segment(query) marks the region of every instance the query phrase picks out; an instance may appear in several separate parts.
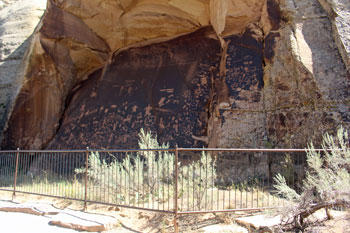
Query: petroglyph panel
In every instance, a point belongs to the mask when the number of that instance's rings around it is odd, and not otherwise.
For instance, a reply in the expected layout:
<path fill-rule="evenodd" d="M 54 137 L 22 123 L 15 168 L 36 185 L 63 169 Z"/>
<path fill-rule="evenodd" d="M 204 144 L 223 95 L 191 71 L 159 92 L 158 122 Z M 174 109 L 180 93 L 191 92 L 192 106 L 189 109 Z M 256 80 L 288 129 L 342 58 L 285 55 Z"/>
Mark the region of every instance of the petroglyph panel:
<path fill-rule="evenodd" d="M 107 66 L 104 72 L 100 70 L 95 72 L 83 83 L 76 90 L 69 101 L 60 129 L 49 147 L 54 148 L 81 148 L 87 146 L 94 148 L 137 148 L 138 133 L 142 127 L 146 130 L 150 130 L 158 135 L 160 142 L 169 142 L 173 147 L 176 142 L 179 146 L 192 147 L 203 147 L 205 143 L 195 138 L 206 136 L 208 117 L 208 106 L 211 90 L 211 69 L 216 67 L 220 59 L 220 44 L 217 39 L 209 38 L 215 36 L 214 32 L 210 29 L 206 28 L 192 34 L 170 41 L 140 48 L 134 48 L 120 52 L 113 57 L 111 64 Z"/>

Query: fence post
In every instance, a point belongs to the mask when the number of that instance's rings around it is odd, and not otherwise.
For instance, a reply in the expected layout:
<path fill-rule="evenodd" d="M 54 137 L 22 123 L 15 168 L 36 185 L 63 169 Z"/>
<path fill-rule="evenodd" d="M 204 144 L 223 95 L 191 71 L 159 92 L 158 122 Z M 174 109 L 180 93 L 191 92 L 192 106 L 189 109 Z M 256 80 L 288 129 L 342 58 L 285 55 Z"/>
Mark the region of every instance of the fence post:
<path fill-rule="evenodd" d="M 177 233 L 179 232 L 178 225 L 178 147 L 176 144 L 175 149 L 175 177 L 174 198 L 174 232 Z"/>
<path fill-rule="evenodd" d="M 87 196 L 88 180 L 88 167 L 89 163 L 88 159 L 89 157 L 89 147 L 87 147 L 86 149 L 86 153 L 85 170 L 85 185 L 84 202 L 84 211 L 88 210 L 87 209 Z"/>
<path fill-rule="evenodd" d="M 17 178 L 18 168 L 19 152 L 19 148 L 17 148 L 16 157 L 15 173 L 14 176 L 14 189 L 12 197 L 12 201 L 13 200 L 16 194 L 16 186 Z"/>

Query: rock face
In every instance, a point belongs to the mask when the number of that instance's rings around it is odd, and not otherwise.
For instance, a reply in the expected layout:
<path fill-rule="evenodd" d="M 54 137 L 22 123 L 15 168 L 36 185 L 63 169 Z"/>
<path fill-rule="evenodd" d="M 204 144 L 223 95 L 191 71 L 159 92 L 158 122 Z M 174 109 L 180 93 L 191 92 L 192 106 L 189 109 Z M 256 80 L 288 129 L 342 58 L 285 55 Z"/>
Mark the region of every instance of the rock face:
<path fill-rule="evenodd" d="M 13 83 L 18 80 L 19 93 L 6 88 L 7 93 L 12 93 L 9 103 L 14 101 L 14 105 L 6 104 L 7 114 L 2 113 L 6 123 L 1 147 L 6 149 L 81 148 L 88 146 L 94 148 L 135 148 L 137 144 L 137 134 L 142 127 L 156 133 L 160 141 L 187 147 L 303 147 L 311 140 L 317 142 L 325 131 L 332 131 L 340 124 L 349 126 L 350 120 L 349 29 L 349 7 L 345 0 L 159 0 L 83 0 L 48 0 L 46 11 L 35 32 L 23 61 L 24 71 L 6 79 Z"/>
<path fill-rule="evenodd" d="M 209 110 L 207 105 L 210 99 L 212 81 L 209 67 L 214 67 L 220 59 L 220 43 L 215 39 L 215 33 L 209 28 L 204 28 L 196 32 L 170 41 L 119 52 L 113 56 L 110 63 L 104 70 L 99 69 L 91 74 L 86 81 L 79 85 L 69 99 L 62 122 L 54 140 L 50 143 L 50 147 L 74 148 L 78 145 L 96 148 L 129 147 L 134 148 L 138 146 L 136 139 L 140 128 L 157 132 L 159 138 L 164 142 L 175 142 L 187 146 L 202 146 L 192 135 L 202 136 L 206 131 Z"/>
<path fill-rule="evenodd" d="M 350 70 L 350 3 L 346 0 L 318 0 L 322 6 L 326 11 L 330 20 L 331 20 L 332 26 L 333 36 L 338 48 L 340 53 L 347 68 L 347 70 Z"/>
<path fill-rule="evenodd" d="M 286 145 L 290 147 L 304 147 L 306 143 L 311 140 L 317 142 L 325 131 L 332 132 L 340 123 L 349 128 L 349 103 L 350 97 L 349 93 L 350 77 L 336 43 L 332 29 L 332 24 L 327 13 L 317 0 L 304 1 L 300 0 L 286 1 L 282 9 L 282 17 L 289 20 L 275 35 L 275 56 L 272 60 L 267 62 L 265 69 L 265 107 L 267 115 L 267 132 L 270 142 Z"/>
<path fill-rule="evenodd" d="M 41 17 L 46 7 L 46 0 L 35 0 L 31 1 L 17 0 L 0 0 L 0 139 L 6 122 L 8 114 L 11 110 L 13 102 L 21 88 L 21 83 L 24 78 L 22 61 L 31 41 L 31 36 Z"/>

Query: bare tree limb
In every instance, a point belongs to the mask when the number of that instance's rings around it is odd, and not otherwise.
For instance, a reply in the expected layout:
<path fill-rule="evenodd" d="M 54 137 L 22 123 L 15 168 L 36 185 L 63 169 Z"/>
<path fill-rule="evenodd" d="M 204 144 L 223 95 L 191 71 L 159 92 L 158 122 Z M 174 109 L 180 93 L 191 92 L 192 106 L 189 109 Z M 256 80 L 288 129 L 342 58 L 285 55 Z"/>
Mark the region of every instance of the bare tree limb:
<path fill-rule="evenodd" d="M 330 208 L 338 206 L 350 206 L 350 201 L 343 199 L 336 199 L 336 200 L 317 203 L 313 205 L 308 206 L 307 208 L 301 211 L 297 214 L 294 216 L 299 216 L 304 219 L 308 217 L 317 211 L 323 208 Z"/>

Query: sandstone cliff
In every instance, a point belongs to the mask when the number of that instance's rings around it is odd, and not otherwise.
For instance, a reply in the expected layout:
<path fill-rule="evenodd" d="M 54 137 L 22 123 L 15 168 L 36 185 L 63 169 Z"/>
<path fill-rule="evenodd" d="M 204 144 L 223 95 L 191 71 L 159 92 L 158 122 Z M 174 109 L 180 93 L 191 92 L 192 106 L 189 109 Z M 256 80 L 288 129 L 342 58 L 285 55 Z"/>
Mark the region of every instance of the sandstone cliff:
<path fill-rule="evenodd" d="M 48 0 L 45 12 L 30 41 L 26 56 L 22 56 L 22 72 L 9 72 L 1 67 L 1 78 L 17 88 L 19 92 L 2 86 L 1 95 L 9 96 L 5 106 L 8 110 L 2 112 L 3 126 L 2 148 L 40 149 L 45 148 L 121 148 L 137 146 L 137 134 L 141 126 L 156 133 L 161 141 L 188 147 L 303 147 L 312 139 L 317 141 L 323 132 L 333 130 L 340 124 L 349 126 L 350 118 L 349 32 L 350 28 L 349 4 L 343 0 L 150 0 Z M 10 9 L 14 2 L 0 10 Z"/>
<path fill-rule="evenodd" d="M 33 0 L 29 1 L 13 0 L 0 0 L 0 139 L 2 134 L 8 115 L 12 108 L 13 102 L 21 88 L 25 74 L 21 72 L 21 64 L 22 60 L 25 60 L 24 55 L 30 44 L 31 36 L 35 27 L 36 27 L 46 7 L 46 0 Z"/>

